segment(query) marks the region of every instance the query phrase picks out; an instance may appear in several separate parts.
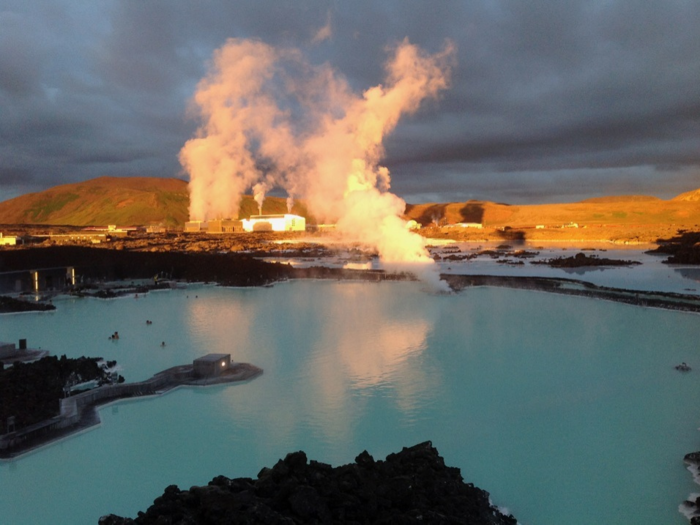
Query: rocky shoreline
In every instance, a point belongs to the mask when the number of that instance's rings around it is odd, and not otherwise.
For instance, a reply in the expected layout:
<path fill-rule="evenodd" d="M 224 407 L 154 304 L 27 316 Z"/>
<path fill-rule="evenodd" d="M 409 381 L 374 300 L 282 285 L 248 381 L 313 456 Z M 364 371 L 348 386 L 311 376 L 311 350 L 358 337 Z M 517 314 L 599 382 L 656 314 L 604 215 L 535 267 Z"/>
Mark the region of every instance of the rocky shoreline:
<path fill-rule="evenodd" d="M 55 310 L 55 306 L 50 303 L 36 302 L 32 302 L 0 295 L 0 314 L 5 313 L 33 312 L 38 311 L 50 311 Z"/>
<path fill-rule="evenodd" d="M 692 494 L 687 500 L 682 503 L 679 507 L 680 512 L 689 518 L 691 525 L 700 525 L 700 495 L 696 494 Z M 700 452 L 687 453 L 683 460 L 688 466 L 688 470 L 691 472 L 696 483 L 700 483 Z"/>
<path fill-rule="evenodd" d="M 642 264 L 638 261 L 603 258 L 593 255 L 588 255 L 580 252 L 575 255 L 570 257 L 559 257 L 541 261 L 532 261 L 532 264 L 541 264 L 556 268 L 570 268 L 593 267 L 599 267 L 604 266 L 608 267 L 617 266 L 632 266 Z"/>
<path fill-rule="evenodd" d="M 20 271 L 29 268 L 74 267 L 82 279 L 81 283 L 66 288 L 66 292 L 76 295 L 109 298 L 127 294 L 146 293 L 150 290 L 177 286 L 177 282 L 213 282 L 223 286 L 250 287 L 271 285 L 277 282 L 299 279 L 365 280 L 374 282 L 388 280 L 416 280 L 413 275 L 406 273 L 392 273 L 381 270 L 359 270 L 321 266 L 297 267 L 282 263 L 265 261 L 248 254 L 229 253 L 151 252 L 109 250 L 75 246 L 56 246 L 3 252 L 0 262 L 4 271 Z M 694 312 L 700 311 L 700 295 L 663 292 L 650 292 L 598 286 L 584 281 L 549 277 L 466 275 L 447 274 L 441 276 L 456 292 L 470 286 L 484 285 L 528 289 L 611 300 L 636 305 Z M 579 267 L 583 265 L 608 265 L 610 260 L 582 255 L 547 262 L 551 264 Z M 0 296 L 20 308 L 53 309 L 53 305 L 27 302 Z M 129 285 L 124 283 L 130 279 L 151 279 L 150 284 Z M 612 261 L 624 265 L 630 264 L 634 261 Z"/>
<path fill-rule="evenodd" d="M 303 451 L 291 453 L 271 468 L 263 468 L 255 479 L 217 476 L 207 485 L 181 490 L 175 485 L 169 486 L 150 508 L 133 519 L 110 514 L 99 518 L 99 525 L 145 525 L 206 523 L 212 525 L 239 523 L 274 524 L 351 523 L 381 523 L 385 524 L 420 523 L 487 525 L 516 525 L 517 521 L 512 515 L 507 515 L 491 504 L 488 492 L 464 481 L 458 468 L 447 466 L 435 447 L 428 441 L 387 456 L 385 460 L 375 460 L 366 450 L 359 454 L 351 464 L 336 467 L 308 459 Z"/>
<path fill-rule="evenodd" d="M 493 286 L 540 291 L 614 301 L 632 305 L 700 313 L 700 295 L 682 294 L 670 292 L 656 292 L 633 290 L 600 286 L 581 280 L 547 277 L 496 276 L 482 275 L 457 275 L 449 274 L 441 276 L 454 291 L 461 291 L 467 288 L 477 286 Z"/>

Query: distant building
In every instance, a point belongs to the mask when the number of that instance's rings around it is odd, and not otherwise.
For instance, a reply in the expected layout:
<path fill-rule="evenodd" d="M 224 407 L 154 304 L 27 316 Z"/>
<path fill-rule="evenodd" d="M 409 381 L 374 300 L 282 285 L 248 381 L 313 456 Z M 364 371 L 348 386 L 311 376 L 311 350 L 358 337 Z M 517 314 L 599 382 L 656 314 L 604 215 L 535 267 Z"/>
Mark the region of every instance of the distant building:
<path fill-rule="evenodd" d="M 131 233 L 137 232 L 140 228 L 136 226 L 126 226 L 108 225 L 106 226 L 90 226 L 82 229 L 83 232 L 108 232 L 109 235 L 113 237 L 122 237 L 126 236 Z"/>
<path fill-rule="evenodd" d="M 0 245 L 16 245 L 17 243 L 18 237 L 14 236 L 7 236 L 5 237 L 1 232 L 0 235 Z"/>
<path fill-rule="evenodd" d="M 187 232 L 194 233 L 199 232 L 206 231 L 208 227 L 208 223 L 205 221 L 189 221 L 185 223 L 184 231 Z"/>
<path fill-rule="evenodd" d="M 216 377 L 220 375 L 231 367 L 231 358 L 230 354 L 211 353 L 196 359 L 193 362 L 193 369 L 195 377 Z"/>
<path fill-rule="evenodd" d="M 70 243 L 78 241 L 81 242 L 90 242 L 94 244 L 98 244 L 109 240 L 105 233 L 97 233 L 102 230 L 84 230 L 83 231 L 66 234 L 52 234 L 48 237 L 53 241 L 59 244 L 66 242 Z M 122 234 L 126 236 L 126 233 Z"/>
<path fill-rule="evenodd" d="M 245 231 L 243 225 L 243 221 L 239 220 L 227 219 L 208 220 L 207 233 L 239 233 Z"/>
<path fill-rule="evenodd" d="M 482 229 L 483 225 L 480 223 L 469 223 L 461 222 L 459 223 L 449 224 L 442 226 L 445 228 L 467 228 Z"/>
<path fill-rule="evenodd" d="M 278 232 L 287 231 L 306 231 L 306 219 L 300 216 L 289 214 L 279 215 L 254 215 L 247 219 L 242 219 L 243 229 L 248 232 L 261 231 L 274 231 Z"/>

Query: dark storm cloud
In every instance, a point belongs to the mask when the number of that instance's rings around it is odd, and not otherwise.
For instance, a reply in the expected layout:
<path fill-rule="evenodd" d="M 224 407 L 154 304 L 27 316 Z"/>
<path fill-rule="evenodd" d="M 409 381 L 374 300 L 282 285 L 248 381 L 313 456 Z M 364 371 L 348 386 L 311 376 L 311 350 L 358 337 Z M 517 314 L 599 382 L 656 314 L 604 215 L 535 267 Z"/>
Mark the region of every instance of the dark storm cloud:
<path fill-rule="evenodd" d="M 405 37 L 433 53 L 449 38 L 456 44 L 458 61 L 449 91 L 403 120 L 386 143 L 386 165 L 392 170 L 394 190 L 409 201 L 477 198 L 514 202 L 568 200 L 609 193 L 648 193 L 666 198 L 700 186 L 700 3 L 695 0 L 538 2 L 534 1 L 371 1 L 223 2 L 146 1 L 64 2 L 6 0 L 0 11 L 0 200 L 57 184 L 108 175 L 182 176 L 176 154 L 198 125 L 187 116 L 187 104 L 213 53 L 228 37 L 257 38 L 274 45 L 301 48 L 315 63 L 329 62 L 359 91 L 382 82 L 387 48 Z M 318 31 L 327 24 L 330 30 L 313 43 Z"/>

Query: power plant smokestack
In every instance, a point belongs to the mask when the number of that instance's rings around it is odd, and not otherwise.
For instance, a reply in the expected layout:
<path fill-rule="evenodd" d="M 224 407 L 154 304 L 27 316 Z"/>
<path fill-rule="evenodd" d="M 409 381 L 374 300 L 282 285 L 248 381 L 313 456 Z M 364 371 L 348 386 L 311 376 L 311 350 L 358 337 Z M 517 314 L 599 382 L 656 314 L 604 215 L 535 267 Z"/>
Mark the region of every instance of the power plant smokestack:
<path fill-rule="evenodd" d="M 254 199 L 258 205 L 259 215 L 262 215 L 262 210 L 263 204 L 268 187 L 265 182 L 261 182 L 253 185 L 253 193 Z"/>

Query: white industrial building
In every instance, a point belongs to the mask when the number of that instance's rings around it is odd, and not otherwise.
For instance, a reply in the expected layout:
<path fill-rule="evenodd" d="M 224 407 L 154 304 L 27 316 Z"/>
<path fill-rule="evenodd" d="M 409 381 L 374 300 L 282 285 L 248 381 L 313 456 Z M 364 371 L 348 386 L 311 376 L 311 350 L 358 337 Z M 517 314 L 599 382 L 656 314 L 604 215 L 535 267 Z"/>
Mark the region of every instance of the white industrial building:
<path fill-rule="evenodd" d="M 185 223 L 184 232 L 200 232 L 207 231 L 208 225 L 207 221 L 189 221 Z"/>
<path fill-rule="evenodd" d="M 261 231 L 274 231 L 278 232 L 287 231 L 305 231 L 306 227 L 306 219 L 301 216 L 288 214 L 278 215 L 254 215 L 247 219 L 242 220 L 244 230 L 248 232 Z"/>
<path fill-rule="evenodd" d="M 207 233 L 239 233 L 246 230 L 244 230 L 242 221 L 238 220 L 226 219 L 219 219 L 215 220 L 208 220 Z"/>
<path fill-rule="evenodd" d="M 0 233 L 0 245 L 16 245 L 18 237 L 14 236 L 5 236 L 4 237 L 2 233 Z"/>

